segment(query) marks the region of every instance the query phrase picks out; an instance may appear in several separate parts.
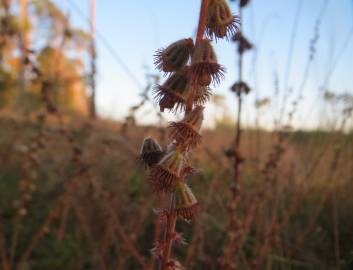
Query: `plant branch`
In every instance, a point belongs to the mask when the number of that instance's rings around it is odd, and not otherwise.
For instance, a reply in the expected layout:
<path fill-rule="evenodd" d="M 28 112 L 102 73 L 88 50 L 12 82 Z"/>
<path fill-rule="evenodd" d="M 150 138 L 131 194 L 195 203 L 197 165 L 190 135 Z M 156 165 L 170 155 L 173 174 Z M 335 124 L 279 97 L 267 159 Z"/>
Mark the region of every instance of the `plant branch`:
<path fill-rule="evenodd" d="M 232 250 L 237 238 L 239 223 L 237 219 L 235 211 L 239 197 L 239 182 L 240 180 L 239 169 L 241 162 L 240 150 L 241 140 L 241 124 L 242 102 L 242 93 L 240 90 L 237 94 L 237 110 L 235 134 L 233 145 L 233 152 L 234 156 L 233 163 L 233 178 L 232 197 L 228 207 L 228 211 L 230 222 L 230 230 L 228 234 L 228 241 L 224 250 L 223 264 L 227 268 L 230 264 Z M 242 80 L 243 66 L 243 53 L 239 51 L 238 66 L 238 81 L 241 82 Z M 239 32 L 242 33 L 242 12 L 241 1 L 239 1 Z"/>
<path fill-rule="evenodd" d="M 177 218 L 176 214 L 173 211 L 175 200 L 174 194 L 171 194 L 170 199 L 170 205 L 169 212 L 167 218 L 167 224 L 165 234 L 165 247 L 163 251 L 163 256 L 161 264 L 159 269 L 166 270 L 168 267 L 168 263 L 170 259 L 171 249 L 172 251 L 173 240 L 175 232 L 175 229 Z M 201 3 L 199 19 L 196 39 L 195 43 L 197 44 L 199 42 L 203 39 L 206 26 L 208 9 L 210 0 L 202 0 Z M 192 106 L 195 95 L 193 90 L 188 98 L 186 104 L 186 108 L 185 115 L 192 110 Z M 190 87 L 194 87 L 194 82 L 191 82 Z"/>
<path fill-rule="evenodd" d="M 161 264 L 161 269 L 163 270 L 167 270 L 168 268 L 168 261 L 169 263 L 172 248 L 174 236 L 177 217 L 175 213 L 173 213 L 173 210 L 175 202 L 175 196 L 173 192 L 170 197 L 170 203 L 169 212 L 167 218 L 167 225 L 165 233 L 165 244 L 163 252 L 163 256 Z"/>
<path fill-rule="evenodd" d="M 203 39 L 204 34 L 206 26 L 208 8 L 210 0 L 202 0 L 201 5 L 199 18 L 199 22 L 197 32 L 196 40 L 196 44 Z"/>
<path fill-rule="evenodd" d="M 203 39 L 205 30 L 206 28 L 207 16 L 210 0 L 202 0 L 201 3 L 199 18 L 197 33 L 195 44 L 197 44 Z M 195 95 L 195 91 L 191 91 L 186 103 L 186 113 L 190 112 L 192 110 L 192 106 Z M 191 82 L 190 87 L 193 88 L 194 82 Z"/>

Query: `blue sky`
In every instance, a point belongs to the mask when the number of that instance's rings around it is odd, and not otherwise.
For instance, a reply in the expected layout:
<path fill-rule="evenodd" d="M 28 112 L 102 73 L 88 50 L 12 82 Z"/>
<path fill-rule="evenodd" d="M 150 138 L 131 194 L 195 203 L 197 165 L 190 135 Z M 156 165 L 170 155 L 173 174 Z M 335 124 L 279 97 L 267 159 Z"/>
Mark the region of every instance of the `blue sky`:
<path fill-rule="evenodd" d="M 246 98 L 243 119 L 250 125 L 254 122 L 255 116 L 254 102 L 256 98 L 272 97 L 275 91 L 274 82 L 277 76 L 279 88 L 279 101 L 272 100 L 270 107 L 261 111 L 261 123 L 266 126 L 272 126 L 274 117 L 278 117 L 280 105 L 285 89 L 292 88 L 294 93 L 291 97 L 295 97 L 301 83 L 309 54 L 309 42 L 313 38 L 315 23 L 326 1 L 327 3 L 319 30 L 319 38 L 316 48 L 316 55 L 310 70 L 308 79 L 303 90 L 303 97 L 294 124 L 303 127 L 315 127 L 320 121 L 322 106 L 319 98 L 319 89 L 324 85 L 333 91 L 353 93 L 353 0 L 252 0 L 250 5 L 244 9 L 243 18 L 244 33 L 257 47 L 245 56 L 244 75 L 245 79 L 254 90 Z M 140 83 L 144 86 L 146 67 L 153 71 L 153 54 L 157 49 L 181 38 L 194 36 L 197 23 L 200 0 L 156 0 L 144 1 L 138 0 L 120 1 L 96 0 L 96 29 L 108 42 Z M 98 37 L 98 73 L 97 80 L 98 88 L 97 104 L 99 113 L 106 117 L 121 119 L 126 115 L 129 107 L 139 101 L 138 94 L 140 90 L 119 63 L 115 60 Z M 225 81 L 213 92 L 225 96 L 225 101 L 230 114 L 235 115 L 235 99 L 229 88 L 236 79 L 237 70 L 234 44 L 220 40 L 215 47 L 220 63 L 226 67 L 227 73 Z M 75 3 L 81 11 L 88 16 L 88 0 L 55 0 L 65 12 L 69 13 L 74 24 L 87 29 L 87 23 L 77 12 L 70 1 Z M 297 15 L 298 19 L 292 57 L 288 60 L 288 55 L 294 20 Z M 210 105 L 205 116 L 211 126 L 214 115 L 223 111 Z M 141 122 L 151 122 L 155 120 L 153 116 L 140 113 Z M 333 63 L 337 63 L 331 76 L 327 76 Z M 236 4 L 230 3 L 234 13 L 238 13 Z M 290 61 L 289 73 L 287 68 Z"/>

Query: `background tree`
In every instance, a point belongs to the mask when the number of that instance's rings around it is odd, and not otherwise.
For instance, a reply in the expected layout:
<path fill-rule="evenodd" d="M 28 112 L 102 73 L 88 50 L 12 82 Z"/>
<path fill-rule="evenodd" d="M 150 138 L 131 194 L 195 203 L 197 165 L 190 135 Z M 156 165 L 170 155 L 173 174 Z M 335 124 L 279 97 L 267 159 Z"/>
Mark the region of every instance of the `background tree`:
<path fill-rule="evenodd" d="M 40 91 L 38 82 L 31 81 L 32 68 L 28 63 L 30 57 L 35 62 L 42 75 L 41 79 L 53 86 L 50 90 L 52 97 L 62 109 L 86 113 L 88 109 L 87 101 L 87 65 L 86 60 L 89 48 L 89 35 L 81 29 L 75 29 L 71 24 L 68 16 L 63 13 L 51 0 L 33 1 L 26 2 L 26 6 L 22 8 L 25 18 L 16 13 L 15 9 L 2 4 L 0 10 L 2 24 L 6 24 L 7 28 L 1 31 L 1 54 L 0 71 L 3 75 L 0 82 L 1 88 L 1 98 L 0 106 L 12 107 L 16 100 L 21 103 L 18 108 L 22 111 L 32 111 L 38 107 L 40 100 Z M 14 85 L 16 79 L 18 83 L 19 92 Z M 26 41 L 24 46 L 24 36 Z M 18 55 L 18 51 L 23 52 Z"/>

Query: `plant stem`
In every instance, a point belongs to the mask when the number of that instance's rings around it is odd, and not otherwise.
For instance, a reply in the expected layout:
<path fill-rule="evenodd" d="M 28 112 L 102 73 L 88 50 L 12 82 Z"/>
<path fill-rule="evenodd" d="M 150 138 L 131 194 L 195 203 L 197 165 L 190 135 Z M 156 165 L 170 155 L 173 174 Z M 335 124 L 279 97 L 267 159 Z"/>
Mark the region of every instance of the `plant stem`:
<path fill-rule="evenodd" d="M 162 261 L 159 267 L 160 270 L 167 270 L 172 248 L 175 229 L 177 218 L 176 214 L 172 212 L 174 207 L 175 201 L 175 196 L 173 192 L 170 196 L 170 203 L 169 212 L 167 218 L 167 223 L 164 240 L 165 242 L 165 248 L 164 248 Z M 201 3 L 199 19 L 196 39 L 195 44 L 197 44 L 203 39 L 206 26 L 208 9 L 209 4 L 211 0 L 202 0 Z M 194 98 L 194 91 L 192 91 L 186 103 L 186 107 L 185 114 L 191 111 L 193 106 L 192 106 Z M 192 87 L 194 83 L 192 81 L 189 86 Z"/>
<path fill-rule="evenodd" d="M 164 237 L 165 245 L 163 252 L 163 257 L 161 262 L 158 269 L 165 270 L 168 268 L 168 263 L 170 259 L 171 252 L 173 241 L 173 235 L 174 235 L 177 218 L 175 214 L 173 212 L 175 201 L 175 195 L 173 192 L 170 197 L 170 201 L 169 212 L 167 218 L 167 224 Z"/>
<path fill-rule="evenodd" d="M 240 163 L 239 156 L 239 151 L 241 140 L 241 124 L 242 102 L 242 94 L 240 90 L 237 96 L 237 104 L 238 108 L 237 115 L 237 120 L 235 133 L 234 148 L 235 153 L 234 160 L 234 179 L 233 177 L 235 187 L 233 193 L 233 200 L 234 198 L 235 200 L 238 195 L 239 183 L 239 167 Z M 243 62 L 243 54 L 239 52 L 238 67 L 238 72 L 239 82 L 243 81 L 242 80 Z M 242 16 L 242 9 L 239 3 L 239 15 L 240 23 L 239 30 L 241 34 L 242 32 L 242 22 L 241 24 Z"/>
<path fill-rule="evenodd" d="M 157 243 L 159 239 L 160 240 L 162 228 L 160 220 L 160 217 L 157 215 L 155 219 L 154 238 L 154 242 Z M 163 208 L 164 197 L 165 193 L 161 193 L 163 194 L 159 194 L 158 199 L 158 208 L 161 209 Z M 148 264 L 148 269 L 150 270 L 155 269 L 156 261 L 153 257 L 151 257 Z M 158 269 L 160 269 L 160 262 L 158 262 Z"/>
<path fill-rule="evenodd" d="M 202 39 L 203 39 L 206 26 L 208 9 L 210 1 L 211 0 L 202 0 L 201 3 L 199 18 L 198 26 L 195 44 L 197 45 Z M 191 91 L 191 93 L 188 98 L 186 104 L 186 113 L 190 112 L 192 110 L 192 106 L 194 97 L 194 91 Z M 193 82 L 191 82 L 189 87 L 193 87 Z"/>
<path fill-rule="evenodd" d="M 239 150 L 241 142 L 241 124 L 242 102 L 242 93 L 239 91 L 237 94 L 237 106 L 238 108 L 236 117 L 236 121 L 235 136 L 233 144 L 234 157 L 233 164 L 233 180 L 232 197 L 228 207 L 229 221 L 229 225 L 230 227 L 226 246 L 224 250 L 223 262 L 227 268 L 230 264 L 233 247 L 237 239 L 236 234 L 238 234 L 238 228 L 239 223 L 237 219 L 235 210 L 239 199 L 239 180 L 240 182 L 239 167 L 241 162 L 241 158 L 239 154 Z M 243 53 L 239 51 L 238 66 L 238 82 L 242 82 L 243 64 Z M 239 0 L 239 32 L 242 33 L 242 10 L 241 3 Z"/>
<path fill-rule="evenodd" d="M 197 32 L 196 40 L 196 44 L 203 39 L 204 34 L 206 26 L 207 16 L 208 8 L 210 0 L 202 0 L 201 5 L 199 18 L 199 22 Z"/>

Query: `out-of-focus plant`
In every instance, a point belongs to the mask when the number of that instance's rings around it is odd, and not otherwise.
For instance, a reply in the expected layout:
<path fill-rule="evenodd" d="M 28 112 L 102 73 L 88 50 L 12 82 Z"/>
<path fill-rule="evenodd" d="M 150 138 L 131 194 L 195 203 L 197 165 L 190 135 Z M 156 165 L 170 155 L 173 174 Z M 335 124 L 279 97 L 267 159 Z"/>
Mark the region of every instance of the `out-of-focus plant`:
<path fill-rule="evenodd" d="M 23 19 L 15 8 L 10 8 L 12 1 L 2 0 L 0 4 L 0 68 L 7 76 L 1 76 L 1 84 L 13 85 L 15 81 L 22 90 L 17 93 L 16 86 L 3 88 L 0 94 L 3 98 L 2 106 L 11 107 L 16 100 L 22 104 L 16 108 L 25 111 L 37 110 L 40 97 L 38 84 L 34 84 L 31 78 L 32 76 L 28 58 L 34 55 L 38 58 L 38 65 L 42 72 L 41 78 L 51 83 L 56 88 L 49 91 L 61 109 L 83 112 L 87 111 L 86 75 L 85 62 L 81 60 L 88 51 L 89 37 L 87 33 L 72 26 L 67 16 L 50 0 L 38 1 L 29 1 L 21 8 L 28 11 Z M 31 36 L 40 36 L 40 39 L 34 39 L 24 38 Z M 57 64 L 52 65 L 53 61 Z"/>
<path fill-rule="evenodd" d="M 136 120 L 138 116 L 136 115 L 140 112 L 145 108 L 145 105 L 152 105 L 155 107 L 153 101 L 150 96 L 152 91 L 153 85 L 158 84 L 160 80 L 160 76 L 155 74 L 152 74 L 149 70 L 146 74 L 146 85 L 141 91 L 139 94 L 140 99 L 138 103 L 131 106 L 129 110 L 128 115 L 125 117 L 121 130 L 124 135 L 126 133 L 129 126 L 133 127 L 134 128 L 137 124 Z M 163 116 L 160 112 L 158 109 L 156 113 L 158 117 L 160 122 L 164 122 Z M 150 112 L 143 111 L 144 116 Z"/>
<path fill-rule="evenodd" d="M 253 45 L 245 36 L 242 30 L 243 29 L 242 20 L 242 10 L 251 1 L 239 1 L 238 5 L 239 9 L 240 27 L 239 31 L 232 36 L 232 41 L 236 43 L 238 56 L 238 79 L 232 86 L 230 90 L 236 95 L 237 101 L 237 115 L 234 141 L 232 145 L 225 153 L 228 158 L 232 160 L 233 166 L 233 182 L 231 188 L 232 197 L 227 207 L 228 208 L 229 226 L 227 236 L 227 241 L 223 256 L 220 260 L 220 263 L 223 269 L 234 269 L 238 267 L 237 262 L 232 259 L 232 255 L 235 247 L 239 244 L 241 236 L 241 232 L 240 228 L 244 227 L 242 223 L 246 220 L 241 221 L 237 212 L 238 204 L 241 198 L 240 191 L 240 168 L 244 162 L 244 158 L 240 151 L 242 132 L 242 117 L 243 97 L 248 94 L 251 90 L 247 83 L 243 79 L 243 57 L 244 53 L 252 49 Z"/>

